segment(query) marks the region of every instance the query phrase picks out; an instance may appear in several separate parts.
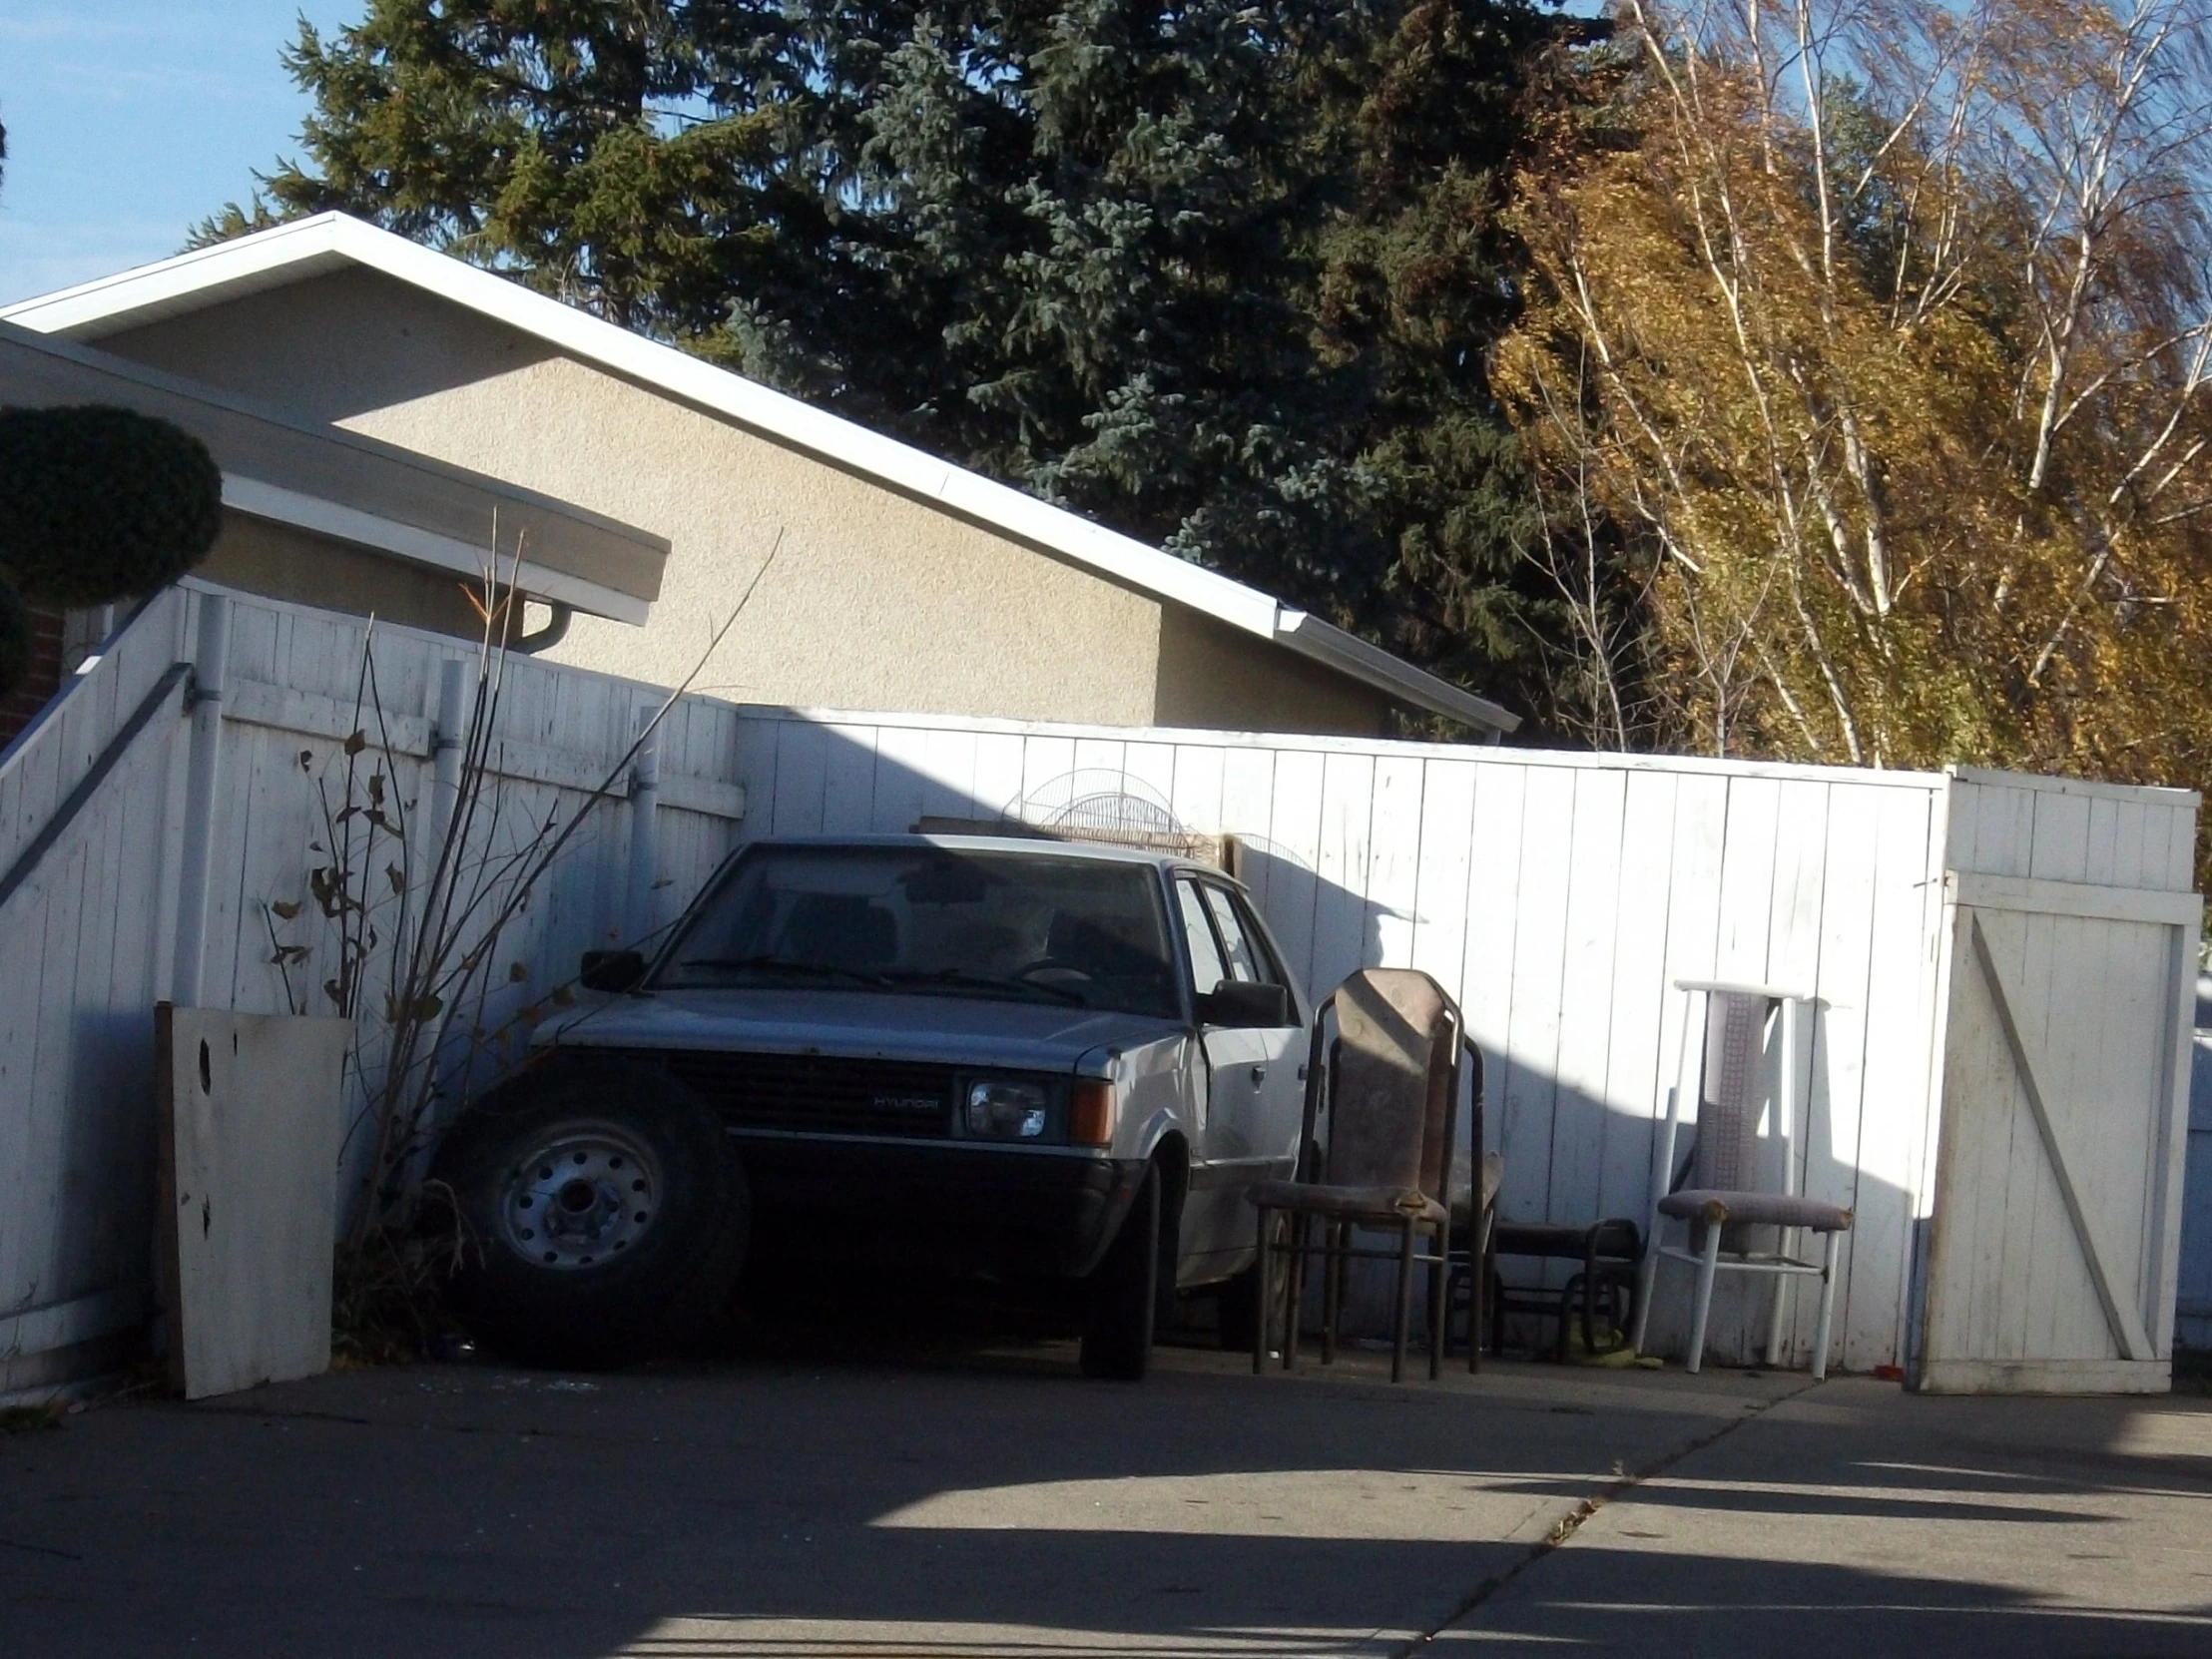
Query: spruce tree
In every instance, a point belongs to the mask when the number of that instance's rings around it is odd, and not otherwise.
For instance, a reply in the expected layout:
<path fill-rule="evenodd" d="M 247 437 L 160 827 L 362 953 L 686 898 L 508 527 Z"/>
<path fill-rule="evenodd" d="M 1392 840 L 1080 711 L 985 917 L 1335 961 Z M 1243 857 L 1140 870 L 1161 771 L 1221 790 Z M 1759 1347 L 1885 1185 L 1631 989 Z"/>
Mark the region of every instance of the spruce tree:
<path fill-rule="evenodd" d="M 1492 693 L 1531 687 L 1542 598 L 1515 557 L 1526 501 L 1504 420 L 1487 392 L 1486 355 L 1517 306 L 1516 254 L 1495 215 L 1523 130 L 1529 66 L 1559 25 L 1525 0 L 1287 0 L 1267 8 L 1216 0 L 1015 0 L 923 6 L 787 0 L 370 0 L 364 20 L 325 39 L 304 24 L 288 65 L 313 100 L 301 164 L 280 164 L 258 201 L 203 226 L 206 238 L 324 208 L 341 207 L 1255 583 Z"/>

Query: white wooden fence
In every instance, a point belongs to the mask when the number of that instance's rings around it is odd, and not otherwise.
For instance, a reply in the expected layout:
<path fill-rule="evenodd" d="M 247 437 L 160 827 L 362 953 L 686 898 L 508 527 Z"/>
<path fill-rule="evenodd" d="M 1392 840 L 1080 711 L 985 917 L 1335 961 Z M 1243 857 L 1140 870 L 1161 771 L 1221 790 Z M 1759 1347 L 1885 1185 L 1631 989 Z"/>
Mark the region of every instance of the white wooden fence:
<path fill-rule="evenodd" d="M 1424 967 L 1458 995 L 1489 1061 L 1490 1136 L 1506 1155 L 1508 1215 L 1562 1221 L 1643 1214 L 1661 1075 L 1681 1012 L 1675 977 L 1728 977 L 1801 989 L 1818 998 L 1803 1189 L 1856 1207 L 1838 1306 L 1838 1364 L 1854 1370 L 1906 1363 L 1930 1260 L 1939 1149 L 1958 1181 L 1976 1147 L 1941 1141 L 1943 1091 L 1965 1087 L 1942 1047 L 1957 1018 L 1959 872 L 2097 889 L 2082 902 L 2189 893 L 2194 796 L 1977 774 L 1903 774 L 1311 738 L 1033 727 L 971 719 L 791 711 L 685 700 L 664 740 L 655 887 L 631 898 L 629 812 L 609 808 L 579 841 L 513 943 L 535 988 L 573 971 L 579 949 L 665 923 L 741 834 L 906 830 L 922 817 L 988 817 L 1097 774 L 1161 804 L 1187 830 L 1236 834 L 1259 902 L 1310 986 L 1324 989 L 1363 963 Z M 178 840 L 184 728 L 172 704 L 150 724 L 30 882 L 0 903 L 0 983 L 39 986 L 38 1015 L 0 1014 L 1 1146 L 40 1204 L 0 1215 L 0 1354 L 56 1347 L 52 1310 L 107 1295 L 103 1318 L 136 1318 L 145 1258 L 147 1008 L 168 982 L 167 849 Z M 362 624 L 275 602 L 236 598 L 205 1000 L 257 1012 L 286 1007 L 264 904 L 300 897 L 318 824 L 310 779 L 353 726 Z M 2052 1115 L 2113 1111 L 2143 1123 L 2135 1203 L 2098 1187 L 2102 1234 L 2131 1229 L 2130 1254 L 2105 1275 L 2136 1298 L 2153 1349 L 2170 1340 L 2173 1263 L 2169 1164 L 2181 1031 L 2143 1026 L 2136 999 L 2177 1006 L 2136 955 L 2170 966 L 2193 920 L 2142 927 L 2121 992 L 2038 981 L 2041 1041 L 2074 1068 L 2044 1091 Z M 514 824 L 578 810 L 627 747 L 649 689 L 579 671 L 518 662 L 501 717 Z M 0 872 L 147 688 L 185 656 L 198 594 L 175 594 L 146 612 L 64 708 L 92 695 L 59 749 L 43 730 L 0 765 Z M 374 650 L 401 794 L 424 792 L 435 735 L 438 663 L 466 652 L 454 642 L 383 628 Z M 2007 1313 L 1969 1326 L 1973 1341 L 2029 1361 L 2044 1326 Z M 1716 1308 L 1716 1352 L 1747 1357 L 1755 1322 Z M 70 1207 L 96 1188 L 109 1223 L 100 1243 Z M 328 971 L 321 956 L 291 976 L 311 987 Z M 1799 1353 L 1810 1339 L 1810 1297 L 1793 1327 Z"/>
<path fill-rule="evenodd" d="M 1070 774 L 1123 776 L 1190 828 L 1237 834 L 1257 899 L 1311 987 L 1329 987 L 1363 963 L 1420 966 L 1456 992 L 1490 1061 L 1491 1139 L 1507 1159 L 1503 1206 L 1508 1219 L 1565 1221 L 1643 1214 L 1665 1058 L 1677 1051 L 1675 978 L 1727 978 L 1799 989 L 1819 999 L 1807 1132 L 1797 1149 L 1805 1191 L 1855 1207 L 1838 1306 L 1840 1364 L 1856 1370 L 1905 1362 L 1908 1313 L 1933 1205 L 1949 870 L 2187 894 L 2196 802 L 2183 792 L 2053 783 L 1985 773 L 1905 774 L 1303 738 L 1052 730 L 966 720 L 755 710 L 744 723 L 740 774 L 755 805 L 747 834 L 905 829 L 920 817 L 1001 811 Z M 1726 1303 L 1715 1318 L 1720 1351 L 1748 1359 L 1757 1323 Z M 2115 1056 L 2139 1031 L 2105 1036 L 2090 1014 L 2074 1046 Z M 1795 1313 L 1793 1353 L 1809 1346 L 1814 1309 L 1806 1297 Z M 2099 1103 L 2156 1116 L 2161 1098 L 2105 1095 Z M 1684 1322 L 1663 1304 L 1653 1327 L 1659 1341 L 1679 1341 Z"/>
<path fill-rule="evenodd" d="M 143 1326 L 150 1295 L 154 1164 L 152 1007 L 179 983 L 179 898 L 190 843 L 186 780 L 194 737 L 186 714 L 204 608 L 221 596 L 190 582 L 152 600 L 0 764 L 0 1396 L 96 1367 Z M 337 936 L 308 898 L 308 871 L 330 861 L 316 782 L 335 777 L 348 735 L 365 726 L 394 803 L 430 801 L 442 663 L 475 661 L 465 643 L 399 629 L 374 630 L 377 717 L 358 708 L 367 629 L 359 620 L 232 594 L 221 715 L 204 942 L 197 959 L 201 1002 L 254 1013 L 331 1012 L 322 984 L 338 968 Z M 653 852 L 663 885 L 632 891 L 630 806 L 603 801 L 502 944 L 524 977 L 498 975 L 486 1014 L 490 1024 L 573 973 L 582 948 L 631 939 L 666 918 L 725 855 L 746 805 L 733 779 L 739 711 L 727 704 L 686 697 L 660 727 Z M 612 774 L 616 794 L 633 793 L 620 764 L 662 692 L 590 673 L 510 658 L 497 721 L 498 815 L 475 839 L 478 857 L 523 845 L 541 825 L 580 813 Z M 367 1137 L 349 1135 L 349 1176 L 357 1179 Z M 281 967 L 272 959 L 279 939 L 308 953 Z M 300 906 L 286 921 L 269 906 Z"/>

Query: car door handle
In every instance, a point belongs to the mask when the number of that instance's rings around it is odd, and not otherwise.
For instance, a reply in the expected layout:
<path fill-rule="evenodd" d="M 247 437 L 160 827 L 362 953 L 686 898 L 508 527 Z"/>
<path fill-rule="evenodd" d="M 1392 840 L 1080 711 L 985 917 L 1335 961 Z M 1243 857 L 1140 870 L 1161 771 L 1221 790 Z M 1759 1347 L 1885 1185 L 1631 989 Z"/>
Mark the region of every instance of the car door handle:
<path fill-rule="evenodd" d="M 1256 1085 L 1262 1084 L 1266 1078 L 1267 1069 L 1265 1065 L 1255 1064 L 1250 1069 L 1251 1081 Z"/>

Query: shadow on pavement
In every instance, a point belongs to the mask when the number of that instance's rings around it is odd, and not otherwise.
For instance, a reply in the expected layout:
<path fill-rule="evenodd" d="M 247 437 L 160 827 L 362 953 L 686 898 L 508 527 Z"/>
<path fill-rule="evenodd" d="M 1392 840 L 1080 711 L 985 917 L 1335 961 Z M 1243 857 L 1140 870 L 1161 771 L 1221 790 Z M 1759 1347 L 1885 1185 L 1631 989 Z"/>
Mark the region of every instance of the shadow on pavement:
<path fill-rule="evenodd" d="M 1028 1318 L 967 1317 L 875 1299 L 744 1330 L 734 1357 L 593 1377 L 465 1366 L 359 1371 L 197 1405 L 118 1403 L 0 1444 L 0 1648 L 23 1659 L 84 1654 L 683 1656 L 1401 1653 L 1446 1625 L 1436 1645 L 1788 1655 L 1925 1651 L 2125 1655 L 2212 1652 L 2212 1576 L 2186 1586 L 2175 1556 L 2145 1578 L 2147 1556 L 2201 1544 L 2208 1485 L 2173 1457 L 2126 1454 L 2132 1406 L 2102 1401 L 2063 1443 L 2107 1464 L 2040 1462 L 1989 1445 L 2001 1418 L 1932 1434 L 1927 1406 L 1883 1385 L 1713 1372 L 1699 1379 L 1508 1365 L 1390 1388 L 1375 1355 L 1353 1355 L 1332 1375 L 1250 1377 L 1245 1360 L 1202 1346 L 1168 1349 L 1143 1386 L 1087 1382 L 1074 1374 L 1072 1344 Z M 1652 1477 L 1596 1509 L 1562 1548 L 1543 1540 L 1638 1470 Z M 2098 1604 L 2061 1607 L 2070 1581 Z"/>

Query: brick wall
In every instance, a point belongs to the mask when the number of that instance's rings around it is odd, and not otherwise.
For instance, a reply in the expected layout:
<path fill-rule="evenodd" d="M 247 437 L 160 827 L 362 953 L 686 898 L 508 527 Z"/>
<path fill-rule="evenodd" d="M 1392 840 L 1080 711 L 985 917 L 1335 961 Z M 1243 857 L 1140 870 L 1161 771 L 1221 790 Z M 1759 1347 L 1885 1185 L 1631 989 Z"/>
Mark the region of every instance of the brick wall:
<path fill-rule="evenodd" d="M 60 688 L 64 677 L 65 623 L 64 613 L 31 607 L 29 613 L 33 639 L 31 660 L 25 680 L 11 693 L 0 700 L 0 747 L 6 747 Z"/>

